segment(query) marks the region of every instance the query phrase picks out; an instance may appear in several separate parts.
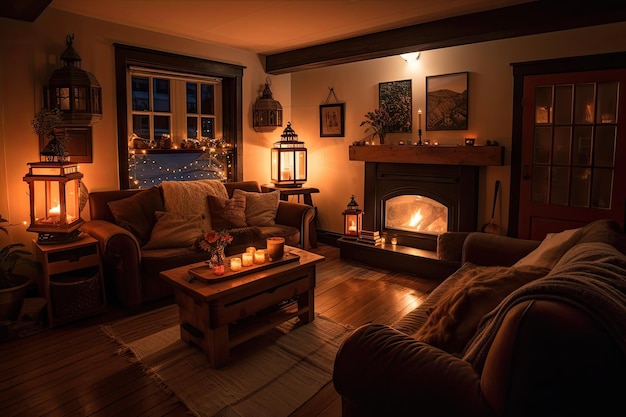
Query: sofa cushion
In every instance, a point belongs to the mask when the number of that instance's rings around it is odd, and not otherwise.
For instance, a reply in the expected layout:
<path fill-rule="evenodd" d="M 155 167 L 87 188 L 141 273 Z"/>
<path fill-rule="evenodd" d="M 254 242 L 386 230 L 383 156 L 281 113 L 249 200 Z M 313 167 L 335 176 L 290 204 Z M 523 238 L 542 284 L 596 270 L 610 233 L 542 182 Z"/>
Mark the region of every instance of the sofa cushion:
<path fill-rule="evenodd" d="M 466 263 L 452 275 L 454 284 L 447 287 L 430 312 L 424 324 L 412 336 L 418 340 L 437 347 L 450 353 L 460 353 L 474 334 L 483 316 L 492 310 L 508 295 L 525 284 L 542 277 L 549 273 L 548 269 L 532 266 L 511 267 L 495 266 L 479 266 L 470 263 Z"/>
<path fill-rule="evenodd" d="M 227 199 L 215 196 L 209 195 L 207 196 L 211 218 L 211 222 L 213 229 L 220 230 L 247 227 L 245 212 L 246 198 L 241 195 L 235 196 L 231 199 Z"/>
<path fill-rule="evenodd" d="M 202 235 L 201 223 L 202 219 L 202 214 L 190 215 L 182 215 L 177 213 L 157 211 L 155 214 L 157 221 L 152 230 L 149 241 L 141 249 L 179 248 L 194 246 L 197 241 Z"/>
<path fill-rule="evenodd" d="M 565 230 L 558 233 L 549 233 L 539 246 L 523 258 L 517 262 L 512 266 L 517 267 L 529 265 L 551 269 L 565 253 L 579 241 L 583 235 L 583 228 Z"/>
<path fill-rule="evenodd" d="M 160 184 L 163 190 L 164 204 L 166 211 L 177 213 L 183 215 L 192 215 L 203 214 L 202 230 L 206 232 L 212 228 L 210 211 L 207 199 L 207 195 L 213 195 L 227 199 L 228 194 L 224 185 L 220 180 L 193 180 L 191 181 L 165 181 Z"/>
<path fill-rule="evenodd" d="M 257 226 L 261 227 L 274 225 L 277 211 L 280 199 L 280 192 L 276 191 L 265 193 L 249 192 L 238 189 L 233 191 L 233 198 L 243 195 L 246 200 L 245 207 L 246 221 L 249 226 Z"/>
<path fill-rule="evenodd" d="M 152 230 L 157 220 L 155 214 L 156 211 L 165 211 L 160 189 L 156 186 L 134 194 L 130 197 L 113 201 L 107 203 L 111 212 L 114 217 L 116 224 L 130 231 L 137 239 L 140 245 L 144 245 L 148 242 Z"/>

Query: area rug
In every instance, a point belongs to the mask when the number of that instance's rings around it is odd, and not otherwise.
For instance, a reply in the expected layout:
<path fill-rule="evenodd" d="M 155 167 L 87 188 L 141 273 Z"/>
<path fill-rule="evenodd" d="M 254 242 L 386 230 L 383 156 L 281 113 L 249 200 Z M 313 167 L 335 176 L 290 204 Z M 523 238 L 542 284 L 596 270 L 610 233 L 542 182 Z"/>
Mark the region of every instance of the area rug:
<path fill-rule="evenodd" d="M 197 416 L 241 417 L 248 416 L 261 417 L 266 416 L 277 417 L 289 415 L 301 406 L 331 380 L 335 355 L 341 342 L 353 330 L 318 314 L 311 323 L 303 324 L 295 318 L 262 335 L 258 336 L 231 349 L 231 362 L 216 370 L 210 367 L 203 352 L 184 343 L 180 338 L 177 306 L 173 305 L 101 326 L 102 330 L 121 345 L 118 353 L 129 354 L 130 359 L 138 362 L 146 373 L 154 378 L 165 390 L 174 394 Z"/>

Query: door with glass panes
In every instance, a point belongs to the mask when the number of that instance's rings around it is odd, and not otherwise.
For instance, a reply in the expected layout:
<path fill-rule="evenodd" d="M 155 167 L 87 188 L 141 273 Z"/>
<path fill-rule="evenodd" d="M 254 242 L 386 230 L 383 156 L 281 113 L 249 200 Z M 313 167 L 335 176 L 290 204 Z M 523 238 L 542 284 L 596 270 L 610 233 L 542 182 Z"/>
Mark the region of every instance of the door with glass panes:
<path fill-rule="evenodd" d="M 605 218 L 614 219 L 624 226 L 626 191 L 626 140 L 623 121 L 626 99 L 626 70 L 608 70 L 573 73 L 527 76 L 524 80 L 524 95 L 520 194 L 518 237 L 540 240 L 548 233 L 581 226 L 593 220 Z"/>

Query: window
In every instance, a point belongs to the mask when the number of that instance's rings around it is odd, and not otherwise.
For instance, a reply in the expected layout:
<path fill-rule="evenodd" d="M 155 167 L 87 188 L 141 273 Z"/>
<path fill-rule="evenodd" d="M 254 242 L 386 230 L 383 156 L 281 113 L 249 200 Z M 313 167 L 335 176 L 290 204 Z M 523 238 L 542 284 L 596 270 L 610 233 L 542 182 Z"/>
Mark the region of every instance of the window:
<path fill-rule="evenodd" d="M 116 56 L 118 140 L 120 188 L 142 188 L 154 185 L 166 180 L 188 180 L 206 178 L 219 178 L 225 181 L 237 181 L 242 175 L 242 170 L 238 162 L 241 158 L 242 115 L 241 92 L 243 67 L 213 61 L 116 44 Z"/>

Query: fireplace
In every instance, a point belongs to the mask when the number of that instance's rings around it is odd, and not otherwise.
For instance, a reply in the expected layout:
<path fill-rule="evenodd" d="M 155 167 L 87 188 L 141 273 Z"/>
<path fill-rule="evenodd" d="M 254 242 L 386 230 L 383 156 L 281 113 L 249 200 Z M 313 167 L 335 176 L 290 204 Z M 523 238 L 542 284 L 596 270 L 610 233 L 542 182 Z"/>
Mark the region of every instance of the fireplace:
<path fill-rule="evenodd" d="M 393 236 L 399 245 L 436 252 L 437 239 L 438 235 L 447 231 L 476 231 L 478 181 L 479 167 L 466 165 L 444 165 L 365 162 L 365 192 L 363 230 L 379 230 L 388 243 Z"/>

